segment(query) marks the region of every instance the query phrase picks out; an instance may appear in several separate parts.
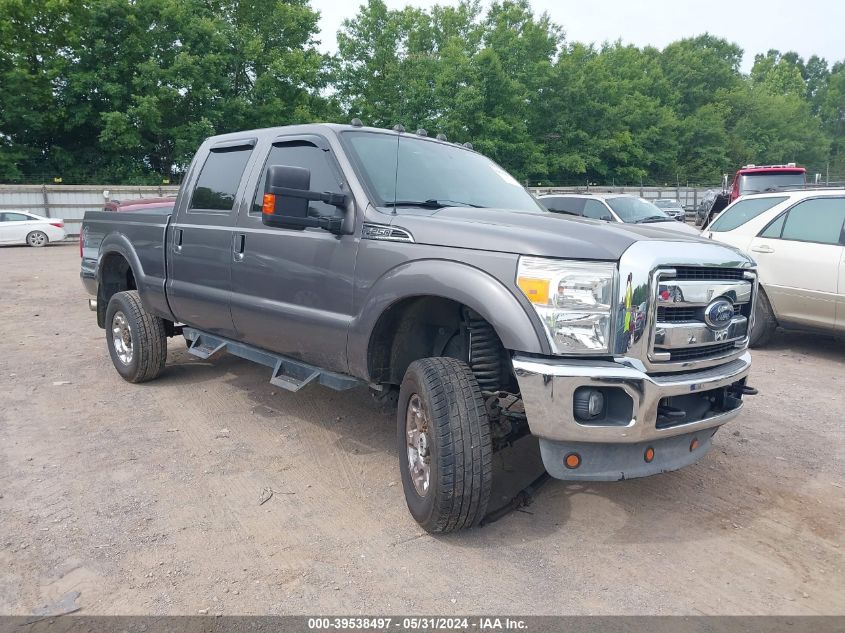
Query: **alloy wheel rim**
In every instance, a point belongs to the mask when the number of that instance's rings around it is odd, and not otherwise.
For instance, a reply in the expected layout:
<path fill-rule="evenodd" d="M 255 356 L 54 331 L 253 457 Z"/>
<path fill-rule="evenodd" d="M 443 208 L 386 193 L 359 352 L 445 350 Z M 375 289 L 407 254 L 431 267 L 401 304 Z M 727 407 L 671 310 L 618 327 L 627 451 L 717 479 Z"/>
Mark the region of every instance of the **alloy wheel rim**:
<path fill-rule="evenodd" d="M 29 240 L 30 244 L 35 245 L 41 245 L 45 243 L 46 236 L 42 233 L 34 233 L 30 235 Z"/>
<path fill-rule="evenodd" d="M 415 393 L 410 397 L 406 413 L 406 445 L 409 473 L 411 480 L 418 495 L 425 497 L 429 489 L 431 468 L 431 457 L 430 426 L 427 413 L 422 405 L 422 401 L 419 395 Z"/>
<path fill-rule="evenodd" d="M 117 356 L 121 363 L 128 365 L 132 362 L 133 354 L 133 345 L 131 328 L 123 312 L 117 311 L 113 317 L 112 322 L 112 343 Z"/>

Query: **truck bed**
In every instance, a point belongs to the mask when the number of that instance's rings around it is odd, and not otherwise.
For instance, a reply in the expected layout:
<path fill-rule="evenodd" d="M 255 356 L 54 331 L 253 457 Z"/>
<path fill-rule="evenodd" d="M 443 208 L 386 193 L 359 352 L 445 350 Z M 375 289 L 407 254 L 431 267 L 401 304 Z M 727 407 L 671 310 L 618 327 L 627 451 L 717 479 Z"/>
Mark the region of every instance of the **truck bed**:
<path fill-rule="evenodd" d="M 81 278 L 89 294 L 96 295 L 98 291 L 98 270 L 101 263 L 101 253 L 116 252 L 124 256 L 130 263 L 134 272 L 134 285 L 140 292 L 143 301 L 148 310 L 168 319 L 173 319 L 165 295 L 166 267 L 166 243 L 171 216 L 152 213 L 139 213 L 123 214 L 101 211 L 90 211 L 85 214 L 80 235 L 81 251 Z"/>

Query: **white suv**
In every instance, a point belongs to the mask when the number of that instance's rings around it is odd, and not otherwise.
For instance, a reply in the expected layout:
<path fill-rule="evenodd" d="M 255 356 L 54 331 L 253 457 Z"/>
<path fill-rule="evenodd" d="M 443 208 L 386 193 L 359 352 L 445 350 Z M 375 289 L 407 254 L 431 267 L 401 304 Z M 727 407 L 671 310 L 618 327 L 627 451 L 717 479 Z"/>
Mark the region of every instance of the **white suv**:
<path fill-rule="evenodd" d="M 751 345 L 760 346 L 767 342 L 778 325 L 789 328 L 845 333 L 845 188 L 776 192 L 742 197 L 724 210 L 716 220 L 702 232 L 703 236 L 729 244 L 749 254 L 757 261 L 761 290 L 755 309 L 755 323 L 751 335 Z"/>

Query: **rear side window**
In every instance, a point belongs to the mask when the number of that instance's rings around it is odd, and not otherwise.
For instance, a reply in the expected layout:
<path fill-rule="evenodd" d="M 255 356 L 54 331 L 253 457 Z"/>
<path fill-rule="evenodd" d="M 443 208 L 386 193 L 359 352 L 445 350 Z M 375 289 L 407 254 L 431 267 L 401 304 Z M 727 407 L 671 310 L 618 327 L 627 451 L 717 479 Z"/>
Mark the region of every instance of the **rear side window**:
<path fill-rule="evenodd" d="M 582 215 L 585 203 L 584 198 L 573 198 L 561 196 L 545 197 L 540 199 L 541 204 L 551 211 L 578 215 Z"/>
<path fill-rule="evenodd" d="M 277 165 L 295 166 L 309 169 L 311 173 L 310 190 L 321 192 L 336 192 L 340 190 L 340 180 L 329 159 L 327 152 L 306 141 L 292 141 L 274 145 L 271 149 L 262 171 L 250 212 L 252 214 L 261 214 L 263 196 L 267 172 L 270 166 Z M 309 208 L 321 216 L 329 216 L 342 215 L 343 211 L 334 206 L 318 201 L 309 201 Z"/>
<path fill-rule="evenodd" d="M 200 173 L 192 196 L 190 210 L 231 211 L 234 205 L 236 194 L 246 165 L 252 152 L 252 147 L 241 147 L 214 149 L 210 152 Z"/>
<path fill-rule="evenodd" d="M 790 209 L 783 224 L 781 239 L 828 244 L 843 244 L 843 225 L 845 225 L 845 198 L 817 198 L 802 202 Z"/>
<path fill-rule="evenodd" d="M 724 211 L 708 228 L 710 230 L 714 232 L 723 232 L 730 231 L 743 225 L 757 216 L 779 204 L 788 198 L 787 197 L 774 197 L 741 199 Z"/>

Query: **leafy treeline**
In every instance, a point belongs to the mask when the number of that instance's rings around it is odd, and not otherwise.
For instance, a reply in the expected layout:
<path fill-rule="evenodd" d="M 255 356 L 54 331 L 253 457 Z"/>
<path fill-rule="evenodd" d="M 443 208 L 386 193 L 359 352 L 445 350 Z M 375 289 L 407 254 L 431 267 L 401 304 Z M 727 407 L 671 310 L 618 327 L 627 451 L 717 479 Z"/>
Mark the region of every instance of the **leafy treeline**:
<path fill-rule="evenodd" d="M 477 0 L 467 0 L 454 7 L 388 9 L 382 0 L 369 0 L 338 34 L 338 54 L 328 57 L 317 50 L 318 14 L 303 0 L 0 0 L 0 182 L 44 182 L 60 176 L 64 182 L 161 182 L 162 178 L 177 179 L 202 139 L 211 133 L 319 120 L 344 121 L 357 116 L 370 125 L 390 127 L 396 123 L 446 134 L 452 140 L 470 142 L 523 179 L 532 183 L 711 183 L 743 163 L 799 162 L 813 172 L 845 174 L 845 60 L 834 63 L 775 50 L 756 57 L 750 76 L 740 73 L 741 48 L 709 34 L 678 41 L 661 50 L 612 43 L 597 47 L 566 41 L 562 27 L 533 12 L 527 0 L 499 0 L 484 11 Z"/>

